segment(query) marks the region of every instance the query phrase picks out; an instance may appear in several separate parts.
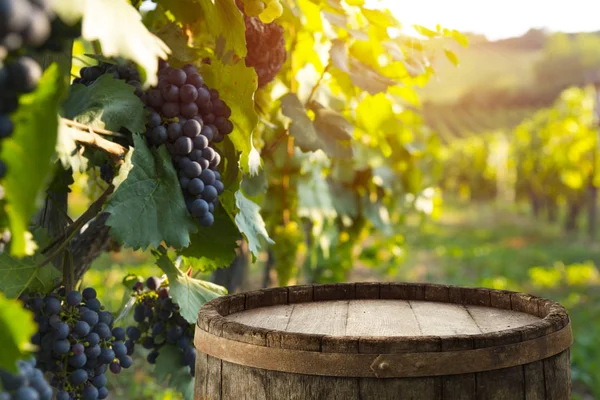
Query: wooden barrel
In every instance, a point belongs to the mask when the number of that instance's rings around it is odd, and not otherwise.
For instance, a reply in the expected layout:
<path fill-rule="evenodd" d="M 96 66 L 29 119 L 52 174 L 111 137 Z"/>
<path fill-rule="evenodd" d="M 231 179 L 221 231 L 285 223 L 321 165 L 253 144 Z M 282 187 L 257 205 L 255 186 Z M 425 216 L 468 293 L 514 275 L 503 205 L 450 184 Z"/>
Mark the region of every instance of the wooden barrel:
<path fill-rule="evenodd" d="M 397 283 L 351 283 L 286 287 L 225 296 L 208 302 L 200 309 L 194 344 L 198 350 L 196 370 L 195 399 L 251 400 L 328 399 L 352 400 L 417 399 L 471 399 L 568 400 L 571 392 L 569 348 L 573 341 L 567 311 L 555 302 L 522 293 L 429 284 Z"/>

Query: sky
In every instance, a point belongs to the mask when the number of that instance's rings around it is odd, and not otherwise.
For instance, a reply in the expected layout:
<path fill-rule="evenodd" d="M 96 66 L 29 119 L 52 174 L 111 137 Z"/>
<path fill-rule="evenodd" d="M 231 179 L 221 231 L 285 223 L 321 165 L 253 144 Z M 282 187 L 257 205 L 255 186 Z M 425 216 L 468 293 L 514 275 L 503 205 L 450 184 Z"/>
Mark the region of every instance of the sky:
<path fill-rule="evenodd" d="M 432 28 L 439 23 L 445 28 L 456 29 L 463 32 L 483 33 L 489 40 L 493 40 L 521 35 L 531 28 L 546 28 L 551 31 L 574 32 L 600 31 L 600 0 L 415 0 L 379 0 L 380 5 L 387 8 L 405 25 L 417 24 Z M 367 4 L 377 4 L 378 0 L 368 0 Z"/>

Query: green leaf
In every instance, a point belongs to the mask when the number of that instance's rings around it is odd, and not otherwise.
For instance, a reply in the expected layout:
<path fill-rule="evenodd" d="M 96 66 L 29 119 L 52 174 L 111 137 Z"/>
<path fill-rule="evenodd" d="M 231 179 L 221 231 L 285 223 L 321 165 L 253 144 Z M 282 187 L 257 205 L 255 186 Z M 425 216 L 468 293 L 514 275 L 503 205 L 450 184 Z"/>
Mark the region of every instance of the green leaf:
<path fill-rule="evenodd" d="M 36 262 L 38 258 L 27 257 L 20 259 L 16 259 L 3 252 L 0 256 L 0 290 L 9 298 L 17 297 L 27 289 L 40 293 L 47 293 L 59 283 L 61 275 L 59 271 L 52 266 L 39 267 Z"/>
<path fill-rule="evenodd" d="M 134 133 L 141 133 L 145 131 L 145 115 L 144 104 L 134 93 L 134 88 L 122 80 L 116 79 L 106 73 L 89 86 L 77 84 L 72 87 L 70 94 L 64 105 L 65 117 L 96 128 L 101 128 L 113 131 L 118 131 L 123 127 Z"/>
<path fill-rule="evenodd" d="M 232 65 L 223 63 L 217 59 L 212 59 L 212 65 L 203 65 L 202 74 L 208 86 L 218 90 L 220 96 L 232 110 L 231 120 L 234 125 L 234 130 L 229 136 L 237 151 L 241 153 L 240 166 L 242 172 L 256 175 L 260 166 L 260 157 L 256 157 L 257 153 L 252 144 L 252 133 L 258 121 L 258 116 L 254 107 L 254 93 L 257 88 L 257 77 L 254 69 L 245 66 L 243 60 Z"/>
<path fill-rule="evenodd" d="M 289 128 L 289 132 L 295 139 L 295 144 L 300 147 L 303 151 L 315 151 L 321 148 L 321 144 L 310 118 L 307 116 L 306 111 L 296 94 L 292 93 L 287 93 L 281 100 L 282 113 L 291 120 Z"/>
<path fill-rule="evenodd" d="M 6 211 L 9 221 L 12 236 L 11 249 L 11 254 L 20 257 L 27 254 L 27 228 L 31 218 L 39 204 L 40 196 L 51 178 L 51 174 L 53 170 L 52 159 L 57 139 L 58 125 L 58 108 L 65 92 L 65 85 L 60 69 L 56 64 L 52 64 L 44 73 L 37 88 L 34 92 L 21 96 L 19 108 L 12 118 L 15 126 L 13 134 L 10 138 L 3 140 L 0 157 L 6 164 L 8 171 L 3 183 L 5 191 Z"/>
<path fill-rule="evenodd" d="M 242 13 L 237 7 L 234 0 L 198 0 L 200 6 L 204 17 L 204 24 L 206 24 L 206 29 L 213 37 L 223 37 L 225 40 L 225 50 L 231 50 L 241 58 L 245 57 L 247 53 L 245 34 L 245 25 Z"/>
<path fill-rule="evenodd" d="M 456 66 L 460 65 L 459 64 L 459 60 L 456 54 L 450 50 L 448 49 L 444 49 L 444 51 L 445 55 L 450 62 Z"/>
<path fill-rule="evenodd" d="M 123 57 L 134 61 L 146 71 L 146 85 L 151 86 L 157 84 L 158 59 L 166 59 L 171 50 L 161 40 L 148 31 L 142 22 L 142 15 L 125 0 L 54 0 L 53 5 L 55 10 L 60 17 L 69 24 L 73 24 L 82 18 L 82 37 L 89 41 L 98 40 L 102 48 L 102 54 L 107 57 Z"/>
<path fill-rule="evenodd" d="M 174 23 L 168 23 L 161 27 L 155 34 L 160 38 L 171 48 L 173 53 L 169 58 L 169 64 L 172 66 L 181 66 L 188 63 L 193 63 L 199 58 L 196 51 L 192 48 L 188 46 L 188 38 L 184 34 L 181 28 Z M 184 14 L 188 16 L 193 15 L 193 8 L 191 7 L 186 9 Z M 197 22 L 197 18 L 192 20 Z"/>
<path fill-rule="evenodd" d="M 223 207 L 218 207 L 214 212 L 215 222 L 211 227 L 206 228 L 202 227 L 195 233 L 191 235 L 191 245 L 180 252 L 194 268 L 204 271 L 208 271 L 229 266 L 235 257 L 235 249 L 238 247 L 237 242 L 240 238 L 240 234 L 231 217 L 224 211 Z"/>
<path fill-rule="evenodd" d="M 74 141 L 74 136 L 73 134 L 75 129 L 68 126 L 62 121 L 59 124 L 58 139 L 56 145 L 56 152 L 61 163 L 65 169 L 71 168 L 75 171 L 83 172 L 87 169 L 88 163 L 88 159 L 82 155 L 81 146 Z"/>
<path fill-rule="evenodd" d="M 254 257 L 258 257 L 263 242 L 270 244 L 275 244 L 275 242 L 270 238 L 265 226 L 264 220 L 260 214 L 260 207 L 256 204 L 244 196 L 241 190 L 238 190 L 235 194 L 235 202 L 236 206 L 239 211 L 235 217 L 236 224 L 240 232 L 244 234 L 248 242 L 249 249 L 253 253 Z"/>
<path fill-rule="evenodd" d="M 177 175 L 172 164 L 171 158 L 164 146 L 157 149 L 150 149 L 141 135 L 134 135 L 135 148 L 129 150 L 126 165 L 121 168 L 115 182 L 118 186 L 105 207 L 105 211 L 111 214 L 106 224 L 111 227 L 110 233 L 126 247 L 145 249 L 149 246 L 158 247 L 162 240 L 169 246 L 177 248 L 187 247 L 190 242 L 190 233 L 196 232 L 198 226 L 187 210 Z"/>
<path fill-rule="evenodd" d="M 177 21 L 186 24 L 191 24 L 196 22 L 202 18 L 202 10 L 198 0 L 158 0 L 157 3 L 163 8 L 171 12 Z M 178 51 L 172 47 L 170 47 L 176 55 Z M 158 34 L 159 38 L 162 35 Z M 167 44 L 170 44 L 166 41 Z"/>
<path fill-rule="evenodd" d="M 194 386 L 195 380 L 190 374 L 190 369 L 186 366 L 182 366 L 181 362 L 182 352 L 177 346 L 167 344 L 160 349 L 160 354 L 156 360 L 155 371 L 156 377 L 159 382 L 168 382 L 168 386 L 174 388 L 181 393 L 184 400 L 194 400 Z"/>
<path fill-rule="evenodd" d="M 195 324 L 197 320 L 197 315 L 198 311 L 204 303 L 227 293 L 225 288 L 210 282 L 196 279 L 190 277 L 176 266 L 166 254 L 161 254 L 157 251 L 153 252 L 157 257 L 157 264 L 167 275 L 169 283 L 169 293 L 174 300 L 179 306 L 181 310 L 181 315 L 191 324 Z"/>
<path fill-rule="evenodd" d="M 30 343 L 30 339 L 35 333 L 37 329 L 32 312 L 25 310 L 19 300 L 9 300 L 0 292 L 0 342 L 3 348 L 0 354 L 0 368 L 13 373 L 17 373 L 17 361 L 24 358 L 29 355 L 33 348 Z"/>

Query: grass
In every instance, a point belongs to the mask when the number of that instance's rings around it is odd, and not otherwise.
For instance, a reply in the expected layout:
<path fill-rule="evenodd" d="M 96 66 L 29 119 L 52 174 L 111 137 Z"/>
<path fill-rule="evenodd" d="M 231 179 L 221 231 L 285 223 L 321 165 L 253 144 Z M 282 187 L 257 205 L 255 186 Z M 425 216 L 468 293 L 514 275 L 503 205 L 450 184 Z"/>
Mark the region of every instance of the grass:
<path fill-rule="evenodd" d="M 533 220 L 526 212 L 510 207 L 501 207 L 489 204 L 465 204 L 456 203 L 446 206 L 438 221 L 420 223 L 416 221 L 407 227 L 405 234 L 408 251 L 403 264 L 382 263 L 381 259 L 366 259 L 366 264 L 354 271 L 351 280 L 378 279 L 386 280 L 430 282 L 521 291 L 558 301 L 568 309 L 571 317 L 575 340 L 572 350 L 572 373 L 575 398 L 584 399 L 600 398 L 600 349 L 595 345 L 600 333 L 600 276 L 596 266 L 600 264 L 600 245 L 576 238 L 564 236 L 557 227 Z"/>

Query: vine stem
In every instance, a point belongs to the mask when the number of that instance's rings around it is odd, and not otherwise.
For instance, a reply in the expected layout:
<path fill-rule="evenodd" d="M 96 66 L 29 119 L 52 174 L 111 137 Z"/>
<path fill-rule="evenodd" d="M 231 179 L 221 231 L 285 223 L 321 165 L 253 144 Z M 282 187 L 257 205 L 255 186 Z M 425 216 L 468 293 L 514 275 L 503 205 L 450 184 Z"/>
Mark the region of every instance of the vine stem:
<path fill-rule="evenodd" d="M 73 133 L 75 141 L 100 149 L 106 153 L 118 164 L 124 157 L 128 150 L 123 146 L 115 142 L 105 139 L 101 135 L 108 135 L 118 137 L 126 137 L 125 135 L 98 128 L 93 128 L 87 125 L 63 118 L 61 119 L 66 125 L 75 129 Z"/>
<path fill-rule="evenodd" d="M 72 224 L 68 227 L 64 234 L 55 239 L 52 243 L 47 246 L 41 253 L 46 253 L 55 246 L 60 243 L 39 265 L 41 267 L 47 264 L 60 254 L 77 234 L 83 226 L 95 217 L 101 210 L 103 205 L 107 199 L 114 190 L 114 186 L 110 185 L 94 203 Z"/>
<path fill-rule="evenodd" d="M 319 78 L 313 87 L 305 103 L 305 107 L 307 107 L 310 103 L 316 92 L 323 80 L 325 75 L 328 71 L 331 65 L 331 60 L 325 67 Z"/>

